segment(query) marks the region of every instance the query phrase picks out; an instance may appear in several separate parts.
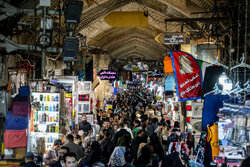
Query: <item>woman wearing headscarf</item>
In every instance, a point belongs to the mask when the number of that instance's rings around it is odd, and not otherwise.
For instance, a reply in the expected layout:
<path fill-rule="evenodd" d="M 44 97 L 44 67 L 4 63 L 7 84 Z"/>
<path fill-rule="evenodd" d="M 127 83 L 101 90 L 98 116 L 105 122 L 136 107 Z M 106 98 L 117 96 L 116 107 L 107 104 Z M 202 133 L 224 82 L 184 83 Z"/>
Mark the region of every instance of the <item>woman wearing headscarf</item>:
<path fill-rule="evenodd" d="M 110 165 L 112 167 L 121 167 L 125 165 L 126 163 L 125 158 L 125 154 L 128 149 L 127 147 L 128 145 L 129 144 L 125 142 L 127 141 L 125 135 L 123 136 L 118 138 L 117 146 L 115 148 L 110 157 L 110 159 L 108 165 Z"/>

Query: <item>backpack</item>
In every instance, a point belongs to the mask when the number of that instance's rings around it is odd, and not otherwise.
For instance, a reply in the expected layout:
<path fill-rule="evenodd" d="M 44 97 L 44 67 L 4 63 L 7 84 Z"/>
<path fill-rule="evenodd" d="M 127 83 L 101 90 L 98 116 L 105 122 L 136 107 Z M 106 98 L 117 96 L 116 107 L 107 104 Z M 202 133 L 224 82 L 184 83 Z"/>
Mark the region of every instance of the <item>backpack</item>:
<path fill-rule="evenodd" d="M 125 161 L 124 159 L 125 158 L 121 156 L 117 154 L 115 156 L 114 154 L 112 167 L 118 167 L 123 166 Z"/>
<path fill-rule="evenodd" d="M 119 154 L 115 154 L 114 156 L 113 154 L 113 159 L 111 165 L 111 167 L 120 167 L 124 165 L 126 163 L 125 160 L 124 156 L 122 156 Z M 124 153 L 123 149 L 120 148 L 122 151 Z"/>

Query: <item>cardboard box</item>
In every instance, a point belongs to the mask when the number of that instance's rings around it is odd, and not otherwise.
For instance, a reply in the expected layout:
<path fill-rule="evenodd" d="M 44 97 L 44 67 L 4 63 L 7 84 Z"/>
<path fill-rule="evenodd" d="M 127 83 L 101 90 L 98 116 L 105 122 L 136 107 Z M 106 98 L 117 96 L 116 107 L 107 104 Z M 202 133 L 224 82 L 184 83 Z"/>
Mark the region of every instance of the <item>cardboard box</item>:
<path fill-rule="evenodd" d="M 16 148 L 12 149 L 14 150 L 14 155 L 15 159 L 23 159 L 24 156 L 27 150 L 27 148 L 26 147 L 22 147 L 20 148 Z"/>

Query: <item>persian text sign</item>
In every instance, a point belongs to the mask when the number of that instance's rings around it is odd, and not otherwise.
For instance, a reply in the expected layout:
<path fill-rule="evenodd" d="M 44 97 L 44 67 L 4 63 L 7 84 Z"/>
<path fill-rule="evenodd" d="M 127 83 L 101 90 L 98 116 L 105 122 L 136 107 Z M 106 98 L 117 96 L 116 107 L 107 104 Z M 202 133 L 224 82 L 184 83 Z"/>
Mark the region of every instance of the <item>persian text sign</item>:
<path fill-rule="evenodd" d="M 100 79 L 103 80 L 115 80 L 117 76 L 117 72 L 116 71 L 108 70 L 101 70 L 99 73 Z"/>
<path fill-rule="evenodd" d="M 164 44 L 167 45 L 172 45 L 170 44 L 175 45 L 182 44 L 186 43 L 183 41 L 185 41 L 185 37 L 184 33 L 180 34 L 165 34 L 164 39 Z"/>
<path fill-rule="evenodd" d="M 170 53 L 174 71 L 176 84 L 176 88 L 179 101 L 182 101 L 193 100 L 201 98 L 202 92 L 202 73 L 200 68 L 199 65 L 194 57 L 187 53 L 180 51 L 171 51 Z"/>

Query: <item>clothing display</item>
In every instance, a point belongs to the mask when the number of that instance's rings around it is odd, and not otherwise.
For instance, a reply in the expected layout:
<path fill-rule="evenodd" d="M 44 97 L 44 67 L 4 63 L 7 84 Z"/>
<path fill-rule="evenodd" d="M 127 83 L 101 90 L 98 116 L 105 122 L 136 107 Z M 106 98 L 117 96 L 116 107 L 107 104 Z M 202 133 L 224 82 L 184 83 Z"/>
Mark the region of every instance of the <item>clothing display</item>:
<path fill-rule="evenodd" d="M 210 95 L 205 96 L 204 105 L 202 116 L 202 129 L 206 131 L 207 129 L 207 125 L 212 124 L 219 120 L 218 116 L 217 118 L 217 112 L 218 114 L 219 108 L 221 108 L 223 106 L 223 102 L 224 100 L 228 100 L 230 97 L 227 95 L 214 95 L 208 94 Z"/>
<path fill-rule="evenodd" d="M 207 129 L 208 131 L 207 141 L 210 145 L 212 154 L 212 161 L 214 161 L 214 156 L 218 156 L 219 154 L 218 138 L 218 125 L 216 124 L 212 124 L 210 127 L 209 125 Z"/>
<path fill-rule="evenodd" d="M 219 77 L 222 73 L 223 72 L 225 71 L 224 67 L 213 66 L 211 67 L 206 67 L 204 80 L 203 85 L 203 97 L 204 99 L 204 95 L 209 92 L 213 90 L 214 88 L 215 83 L 218 83 L 219 79 Z"/>

